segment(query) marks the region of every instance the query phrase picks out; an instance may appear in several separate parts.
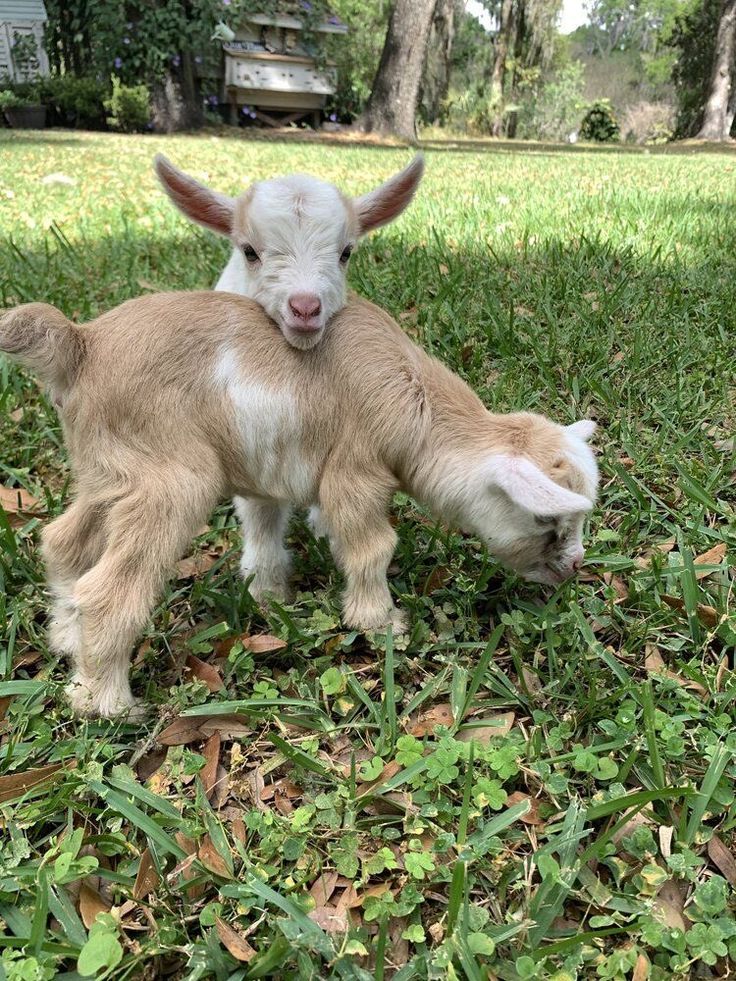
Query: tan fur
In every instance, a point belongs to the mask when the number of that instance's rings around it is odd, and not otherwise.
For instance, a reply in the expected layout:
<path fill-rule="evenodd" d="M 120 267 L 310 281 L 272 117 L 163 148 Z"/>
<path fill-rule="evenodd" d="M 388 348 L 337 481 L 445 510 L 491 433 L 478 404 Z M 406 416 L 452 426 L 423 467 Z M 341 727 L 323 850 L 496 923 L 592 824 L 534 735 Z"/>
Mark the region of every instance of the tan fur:
<path fill-rule="evenodd" d="M 392 495 L 399 487 L 442 511 L 448 467 L 474 466 L 493 452 L 524 454 L 556 481 L 580 491 L 584 480 L 564 457 L 562 428 L 542 417 L 525 413 L 493 416 L 463 381 L 411 343 L 386 312 L 355 296 L 329 324 L 318 350 L 296 351 L 255 302 L 229 294 L 206 292 L 153 295 L 130 301 L 86 325 L 74 327 L 58 311 L 40 304 L 22 307 L 0 318 L 0 345 L 39 370 L 46 381 L 59 378 L 19 337 L 53 338 L 49 349 L 59 353 L 59 337 L 76 353 L 67 383 L 58 388 L 59 411 L 75 479 L 74 504 L 44 530 L 43 549 L 56 602 L 52 633 L 53 646 L 74 658 L 72 701 L 79 711 L 109 716 L 131 707 L 127 660 L 136 636 L 145 624 L 169 572 L 217 501 L 238 494 L 258 504 L 263 519 L 276 522 L 283 503 L 243 452 L 242 422 L 216 372 L 224 351 L 237 377 L 294 400 L 306 484 L 293 505 L 319 504 L 336 559 L 345 576 L 344 616 L 346 623 L 365 629 L 403 622 L 393 607 L 385 576 L 397 538 L 388 518 Z M 460 469 L 451 479 L 465 480 Z"/>

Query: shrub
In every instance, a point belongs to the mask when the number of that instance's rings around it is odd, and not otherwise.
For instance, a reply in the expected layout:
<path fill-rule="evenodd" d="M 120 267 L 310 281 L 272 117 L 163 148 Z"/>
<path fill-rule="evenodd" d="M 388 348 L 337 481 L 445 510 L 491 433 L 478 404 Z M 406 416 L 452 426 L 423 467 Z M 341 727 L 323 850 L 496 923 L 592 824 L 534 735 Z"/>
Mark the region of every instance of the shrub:
<path fill-rule="evenodd" d="M 608 99 L 602 99 L 594 102 L 590 105 L 581 123 L 579 134 L 581 139 L 604 143 L 618 141 L 620 134 L 620 128 L 613 108 Z"/>
<path fill-rule="evenodd" d="M 24 104 L 22 99 L 11 90 L 7 89 L 0 91 L 0 113 L 7 109 L 11 109 L 16 108 Z"/>
<path fill-rule="evenodd" d="M 150 120 L 150 94 L 147 86 L 141 84 L 133 86 L 123 85 L 117 76 L 112 76 L 112 93 L 109 99 L 105 100 L 105 107 L 109 113 L 108 121 L 111 126 L 124 132 L 135 132 L 145 130 Z"/>
<path fill-rule="evenodd" d="M 93 78 L 68 75 L 47 77 L 40 84 L 40 99 L 54 114 L 54 123 L 58 125 L 97 128 L 105 124 L 105 100 L 108 95 L 109 89 L 105 84 Z"/>
<path fill-rule="evenodd" d="M 655 103 L 642 101 L 626 109 L 621 124 L 621 132 L 624 139 L 628 142 L 651 145 L 665 143 L 672 139 L 674 133 L 675 119 L 675 109 L 667 103 Z"/>
<path fill-rule="evenodd" d="M 563 140 L 577 129 L 580 111 L 584 104 L 583 94 L 584 84 L 582 63 L 576 61 L 565 66 L 545 81 L 530 85 L 520 94 L 516 135 L 522 139 Z"/>

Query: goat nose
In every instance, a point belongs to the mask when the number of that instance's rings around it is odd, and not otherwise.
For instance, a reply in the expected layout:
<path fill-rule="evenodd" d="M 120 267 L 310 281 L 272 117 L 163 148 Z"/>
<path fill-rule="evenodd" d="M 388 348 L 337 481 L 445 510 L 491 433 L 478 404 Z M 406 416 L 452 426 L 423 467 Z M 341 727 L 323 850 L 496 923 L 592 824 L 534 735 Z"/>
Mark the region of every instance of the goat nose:
<path fill-rule="evenodd" d="M 584 553 L 581 549 L 580 551 L 576 553 L 571 564 L 572 570 L 577 573 L 582 566 L 584 561 Z"/>
<path fill-rule="evenodd" d="M 312 293 L 302 292 L 293 294 L 288 301 L 289 308 L 294 316 L 300 319 L 307 320 L 318 316 L 321 311 L 321 302 L 318 296 Z"/>

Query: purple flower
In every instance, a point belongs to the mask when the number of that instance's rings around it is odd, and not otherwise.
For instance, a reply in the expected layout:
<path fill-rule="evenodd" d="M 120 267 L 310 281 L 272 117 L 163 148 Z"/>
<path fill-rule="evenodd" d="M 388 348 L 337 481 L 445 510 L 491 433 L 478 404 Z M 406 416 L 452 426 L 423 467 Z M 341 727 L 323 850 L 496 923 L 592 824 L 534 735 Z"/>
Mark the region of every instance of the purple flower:
<path fill-rule="evenodd" d="M 174 67 L 178 67 L 180 65 L 180 61 L 181 61 L 180 57 L 178 54 L 173 56 L 171 60 Z"/>
<path fill-rule="evenodd" d="M 217 106 L 219 103 L 218 97 L 214 94 L 209 96 L 207 102 L 208 100 L 209 105 L 213 106 Z"/>
<path fill-rule="evenodd" d="M 303 9 L 307 11 L 311 11 L 312 9 L 312 4 L 308 1 L 310 0 L 301 0 L 301 5 Z"/>
<path fill-rule="evenodd" d="M 222 0 L 223 6 L 229 6 L 231 2 L 231 0 Z"/>
<path fill-rule="evenodd" d="M 123 43 L 127 45 L 131 44 L 130 43 L 130 38 L 126 36 L 126 37 L 123 38 Z"/>
<path fill-rule="evenodd" d="M 122 66 L 123 62 L 121 58 L 120 57 L 116 57 L 113 62 L 114 66 L 116 69 L 120 69 Z"/>
<path fill-rule="evenodd" d="M 197 55 L 193 58 L 196 64 L 201 64 L 203 59 L 201 55 Z"/>
<path fill-rule="evenodd" d="M 329 117 L 329 121 L 334 122 L 338 121 L 337 120 L 337 116 L 335 113 L 331 113 Z"/>

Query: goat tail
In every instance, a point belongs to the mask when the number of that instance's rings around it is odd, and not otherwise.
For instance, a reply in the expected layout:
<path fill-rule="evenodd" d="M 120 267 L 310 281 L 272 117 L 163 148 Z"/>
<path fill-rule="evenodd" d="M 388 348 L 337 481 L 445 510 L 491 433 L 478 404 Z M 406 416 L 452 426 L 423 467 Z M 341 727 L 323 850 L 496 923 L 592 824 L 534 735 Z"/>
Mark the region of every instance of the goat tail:
<path fill-rule="evenodd" d="M 28 303 L 0 313 L 0 350 L 35 372 L 42 382 L 59 392 L 65 390 L 73 383 L 83 358 L 83 341 L 79 330 L 54 306 L 43 303 Z"/>

